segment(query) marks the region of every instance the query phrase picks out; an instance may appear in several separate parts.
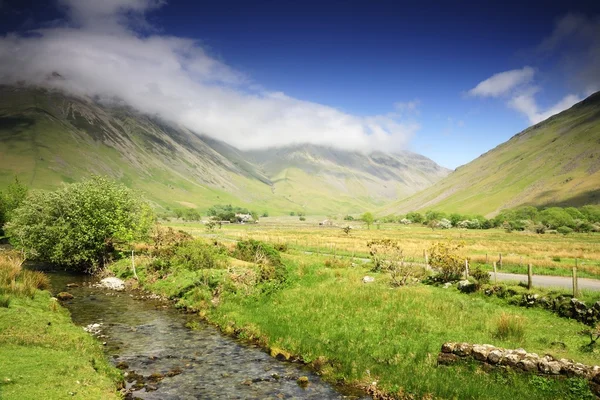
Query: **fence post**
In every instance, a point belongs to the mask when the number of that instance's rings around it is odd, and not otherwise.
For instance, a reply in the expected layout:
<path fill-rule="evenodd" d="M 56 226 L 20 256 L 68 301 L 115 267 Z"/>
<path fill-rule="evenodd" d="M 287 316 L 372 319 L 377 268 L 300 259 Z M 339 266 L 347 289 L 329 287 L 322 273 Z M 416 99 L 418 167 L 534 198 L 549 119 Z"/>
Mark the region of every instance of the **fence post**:
<path fill-rule="evenodd" d="M 499 253 L 499 268 L 502 269 L 503 264 L 502 257 L 502 253 Z"/>
<path fill-rule="evenodd" d="M 532 265 L 530 262 L 528 265 L 528 290 L 531 290 L 532 288 Z"/>
<path fill-rule="evenodd" d="M 496 262 L 493 262 L 494 281 L 495 284 L 497 284 L 497 271 Z"/>
<path fill-rule="evenodd" d="M 573 282 L 573 296 L 575 297 L 579 297 L 578 283 L 577 272 L 577 267 L 578 263 L 576 258 L 575 262 L 575 266 L 573 268 L 573 274 L 572 278 Z"/>
<path fill-rule="evenodd" d="M 136 272 L 135 265 L 134 250 L 131 251 L 132 266 L 133 272 L 135 279 L 139 281 L 139 279 Z"/>
<path fill-rule="evenodd" d="M 465 260 L 465 279 L 468 279 L 469 275 L 469 267 L 468 260 Z"/>

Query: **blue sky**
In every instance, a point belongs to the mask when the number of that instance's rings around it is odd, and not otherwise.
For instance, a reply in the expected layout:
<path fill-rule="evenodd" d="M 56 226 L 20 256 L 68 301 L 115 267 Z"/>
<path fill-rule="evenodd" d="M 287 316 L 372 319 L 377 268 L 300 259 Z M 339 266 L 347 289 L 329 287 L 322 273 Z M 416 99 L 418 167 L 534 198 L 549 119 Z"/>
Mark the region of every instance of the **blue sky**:
<path fill-rule="evenodd" d="M 3 0 L 0 4 L 0 19 L 5 33 L 18 31 L 20 46 L 34 46 L 30 30 L 44 27 L 44 48 L 55 49 L 59 37 L 72 42 L 74 29 L 90 35 L 89 43 L 96 42 L 100 32 L 123 38 L 173 37 L 194 39 L 194 65 L 211 63 L 211 74 L 188 73 L 184 78 L 202 81 L 197 91 L 209 91 L 226 104 L 239 104 L 238 115 L 246 116 L 226 127 L 214 119 L 233 120 L 209 99 L 177 91 L 168 96 L 203 109 L 209 104 L 215 111 L 209 116 L 191 108 L 185 113 L 155 107 L 146 100 L 132 97 L 131 102 L 144 111 L 155 112 L 242 147 L 257 147 L 273 140 L 276 145 L 305 141 L 359 148 L 371 145 L 368 137 L 381 132 L 373 148 L 380 150 L 406 148 L 427 156 L 450 169 L 466 163 L 503 142 L 526 127 L 599 89 L 600 51 L 600 2 L 456 2 L 440 5 L 430 1 L 398 2 L 372 1 L 270 1 L 168 2 L 162 5 L 153 0 L 108 0 L 119 6 L 100 10 L 86 0 L 41 3 Z M 132 79 L 130 70 L 114 70 L 123 80 L 99 85 L 118 88 Z M 264 101 L 250 106 L 242 104 L 248 96 L 278 103 L 264 112 Z M 144 64 L 132 65 L 131 70 L 148 70 L 148 78 L 138 86 L 148 88 L 153 74 Z M 182 82 L 170 83 L 158 76 L 155 81 L 165 96 L 165 84 L 175 87 Z M 329 119 L 299 123 L 311 119 L 311 114 L 330 114 Z M 300 115 L 299 119 L 281 120 L 268 114 Z M 54 70 L 61 67 L 75 77 L 82 75 L 57 62 Z M 514 72 L 499 76 L 474 90 L 481 83 L 508 70 Z M 246 115 L 260 108 L 261 119 Z M 101 74 L 93 74 L 94 80 L 102 80 Z M 211 92 L 222 87 L 227 93 Z M 180 47 L 169 52 L 180 54 Z M 100 48 L 110 47 L 105 40 Z M 349 132 L 347 144 L 343 131 Z"/>

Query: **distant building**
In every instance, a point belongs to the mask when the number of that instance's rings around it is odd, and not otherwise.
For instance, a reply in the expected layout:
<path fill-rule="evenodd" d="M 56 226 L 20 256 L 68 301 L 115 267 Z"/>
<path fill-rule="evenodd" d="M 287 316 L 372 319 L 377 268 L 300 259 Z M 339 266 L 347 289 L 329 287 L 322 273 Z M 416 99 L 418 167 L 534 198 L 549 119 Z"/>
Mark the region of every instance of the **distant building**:
<path fill-rule="evenodd" d="M 254 220 L 251 214 L 246 214 L 236 213 L 235 216 L 239 223 L 243 223 L 242 224 L 250 222 L 254 222 Z"/>

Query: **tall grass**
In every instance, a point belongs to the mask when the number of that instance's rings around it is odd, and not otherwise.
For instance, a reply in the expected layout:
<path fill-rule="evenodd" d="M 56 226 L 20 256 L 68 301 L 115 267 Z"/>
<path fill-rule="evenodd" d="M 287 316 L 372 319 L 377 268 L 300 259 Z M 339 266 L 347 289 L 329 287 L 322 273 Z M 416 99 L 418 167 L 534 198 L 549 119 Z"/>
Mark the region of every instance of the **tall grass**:
<path fill-rule="evenodd" d="M 0 252 L 0 292 L 3 296 L 0 300 L 0 304 L 7 308 L 10 301 L 10 296 L 24 296 L 33 298 L 38 290 L 50 289 L 50 282 L 48 277 L 42 272 L 26 270 L 22 268 L 23 260 L 19 252 Z"/>
<path fill-rule="evenodd" d="M 497 320 L 495 329 L 493 333 L 495 337 L 501 340 L 511 340 L 515 342 L 523 342 L 525 335 L 525 330 L 526 320 L 521 316 L 509 314 L 503 312 Z"/>

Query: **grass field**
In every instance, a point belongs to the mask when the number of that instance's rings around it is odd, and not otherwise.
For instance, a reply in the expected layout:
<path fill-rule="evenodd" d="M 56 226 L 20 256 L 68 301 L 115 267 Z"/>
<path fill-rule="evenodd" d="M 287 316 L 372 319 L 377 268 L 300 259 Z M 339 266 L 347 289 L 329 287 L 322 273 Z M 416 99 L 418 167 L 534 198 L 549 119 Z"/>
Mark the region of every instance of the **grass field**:
<path fill-rule="evenodd" d="M 513 373 L 484 373 L 478 365 L 437 366 L 436 358 L 442 344 L 447 341 L 465 341 L 475 343 L 488 343 L 509 348 L 523 347 L 529 351 L 574 359 L 584 363 L 597 364 L 598 353 L 583 350 L 588 338 L 579 333 L 586 327 L 577 322 L 560 318 L 545 310 L 509 306 L 503 300 L 477 295 L 467 296 L 455 290 L 422 285 L 392 288 L 388 275 L 369 272 L 366 267 L 343 263 L 326 266 L 322 257 L 292 250 L 283 256 L 289 273 L 287 283 L 280 287 L 251 286 L 254 265 L 230 259 L 228 269 L 189 269 L 173 265 L 159 276 L 149 268 L 148 259 L 138 258 L 137 273 L 143 286 L 178 301 L 180 305 L 195 309 L 223 330 L 257 342 L 269 349 L 272 354 L 286 357 L 297 356 L 314 367 L 329 381 L 364 387 L 374 385 L 379 389 L 398 398 L 515 399 L 577 399 L 592 398 L 586 384 L 579 380 L 550 380 Z M 124 260 L 112 267 L 119 277 L 131 277 L 130 260 Z M 509 335 L 501 334 L 502 321 L 507 319 L 517 326 Z M 366 273 L 375 277 L 375 282 L 367 285 L 361 281 Z"/>
<path fill-rule="evenodd" d="M 479 230 L 452 229 L 446 230 L 434 230 L 421 226 L 409 226 L 398 224 L 381 224 L 368 229 L 363 223 L 355 221 L 335 221 L 338 227 L 321 226 L 317 224 L 326 217 L 307 217 L 307 221 L 299 221 L 297 217 L 269 217 L 260 219 L 259 223 L 243 225 L 238 224 L 226 225 L 209 233 L 201 223 L 171 221 L 167 225 L 187 231 L 196 236 L 212 236 L 227 240 L 235 240 L 252 238 L 273 243 L 286 243 L 289 247 L 302 251 L 368 258 L 367 241 L 374 239 L 390 238 L 399 242 L 407 259 L 424 262 L 424 253 L 436 242 L 450 240 L 464 242 L 465 256 L 469 257 L 471 265 L 481 265 L 486 269 L 491 269 L 494 261 L 498 263 L 499 271 L 526 274 L 529 262 L 534 266 L 534 274 L 547 275 L 570 276 L 577 258 L 579 277 L 600 278 L 600 234 L 541 235 L 522 232 L 514 232 L 508 233 L 501 229 Z M 349 235 L 344 234 L 340 227 L 349 225 L 354 228 Z M 499 254 L 502 254 L 502 269 L 499 263 Z"/>
<path fill-rule="evenodd" d="M 120 379 L 120 372 L 110 365 L 104 355 L 101 344 L 90 335 L 72 323 L 69 313 L 54 300 L 48 291 L 38 290 L 36 286 L 45 284 L 45 280 L 39 274 L 21 270 L 7 260 L 6 255 L 0 254 L 0 399 L 6 400 L 47 399 L 118 399 L 117 383 Z"/>

